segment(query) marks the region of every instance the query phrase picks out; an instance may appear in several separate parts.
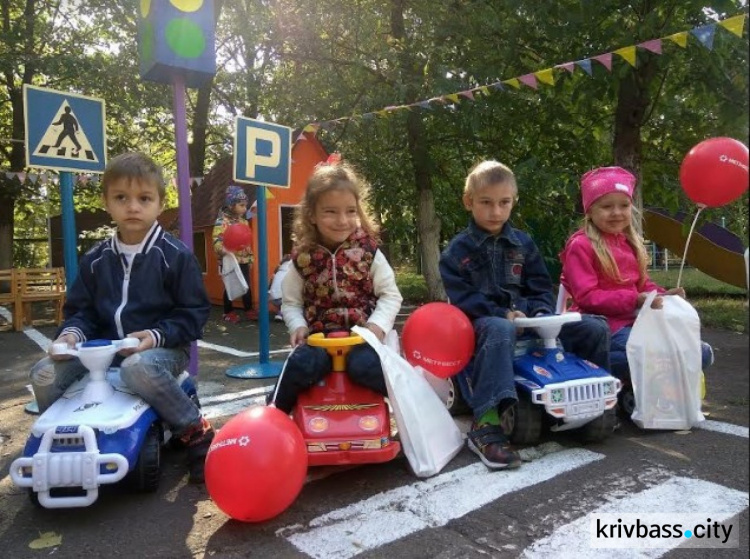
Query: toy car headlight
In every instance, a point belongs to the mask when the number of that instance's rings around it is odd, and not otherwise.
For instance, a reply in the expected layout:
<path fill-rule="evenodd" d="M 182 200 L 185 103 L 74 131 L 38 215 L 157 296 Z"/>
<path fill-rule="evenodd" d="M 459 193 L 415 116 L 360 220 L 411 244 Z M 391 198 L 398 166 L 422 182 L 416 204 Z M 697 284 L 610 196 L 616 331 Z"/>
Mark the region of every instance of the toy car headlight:
<path fill-rule="evenodd" d="M 321 416 L 317 416 L 310 419 L 308 423 L 309 428 L 312 432 L 319 433 L 326 431 L 328 429 L 329 423 L 327 419 Z"/>
<path fill-rule="evenodd" d="M 565 389 L 554 389 L 550 391 L 550 395 L 551 403 L 559 403 L 565 401 Z"/>
<path fill-rule="evenodd" d="M 603 394 L 606 396 L 612 395 L 615 393 L 615 389 L 614 382 L 608 382 L 603 385 Z"/>
<path fill-rule="evenodd" d="M 378 429 L 380 425 L 378 418 L 370 415 L 360 418 L 358 423 L 360 428 L 365 431 L 374 431 Z"/>

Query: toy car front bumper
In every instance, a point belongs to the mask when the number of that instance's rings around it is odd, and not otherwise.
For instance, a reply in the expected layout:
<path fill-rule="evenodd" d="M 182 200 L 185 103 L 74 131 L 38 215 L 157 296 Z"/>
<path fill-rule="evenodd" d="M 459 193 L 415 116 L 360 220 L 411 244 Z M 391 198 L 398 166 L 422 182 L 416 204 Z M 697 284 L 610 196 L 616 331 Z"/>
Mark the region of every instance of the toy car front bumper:
<path fill-rule="evenodd" d="M 34 455 L 16 459 L 11 465 L 10 470 L 11 479 L 17 486 L 31 488 L 38 496 L 39 503 L 46 508 L 63 508 L 88 506 L 97 499 L 99 485 L 120 481 L 128 472 L 128 461 L 126 457 L 116 453 L 100 454 L 94 429 L 83 424 L 76 427 L 56 428 L 50 429 L 45 432 L 38 450 Z M 52 496 L 50 491 L 56 488 L 80 488 L 85 494 L 78 496 Z M 68 446 L 72 448 L 83 448 L 83 450 L 61 451 L 52 451 L 53 445 L 57 448 Z M 102 465 L 107 472 L 102 474 Z"/>

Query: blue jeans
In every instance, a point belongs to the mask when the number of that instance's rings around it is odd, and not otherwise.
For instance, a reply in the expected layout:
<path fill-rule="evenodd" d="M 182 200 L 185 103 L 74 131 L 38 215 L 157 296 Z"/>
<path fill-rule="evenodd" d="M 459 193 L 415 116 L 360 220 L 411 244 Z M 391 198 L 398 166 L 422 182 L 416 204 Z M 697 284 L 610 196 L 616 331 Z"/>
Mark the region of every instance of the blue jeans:
<path fill-rule="evenodd" d="M 274 402 L 277 408 L 287 413 L 291 412 L 296 403 L 298 394 L 308 389 L 319 382 L 332 371 L 332 359 L 324 348 L 305 344 L 296 348 L 288 359 L 283 372 L 277 382 L 277 386 L 268 401 L 275 395 Z M 385 396 L 387 392 L 384 376 L 379 356 L 373 348 L 366 344 L 360 344 L 352 347 L 346 356 L 346 372 L 352 382 L 366 387 Z"/>
<path fill-rule="evenodd" d="M 457 377 L 464 399 L 471 408 L 476 419 L 499 404 L 502 399 L 518 400 L 514 380 L 513 361 L 516 339 L 516 329 L 512 322 L 500 317 L 483 317 L 474 321 L 475 339 L 475 354 L 471 362 Z M 583 314 L 581 322 L 567 323 L 561 328 L 559 339 L 565 350 L 609 370 L 609 329 L 605 320 L 601 317 Z"/>
<path fill-rule="evenodd" d="M 612 368 L 612 374 L 623 381 L 630 381 L 630 373 L 627 359 L 626 346 L 632 327 L 623 327 L 611 336 L 610 357 Z M 702 368 L 704 371 L 713 364 L 713 349 L 707 342 L 701 342 L 701 348 Z"/>
<path fill-rule="evenodd" d="M 181 388 L 176 379 L 188 364 L 189 354 L 183 349 L 154 348 L 130 355 L 126 359 L 117 354 L 112 366 L 119 366 L 121 379 L 125 385 L 145 400 L 172 429 L 174 433 L 179 434 L 201 421 L 199 409 Z M 63 394 L 73 383 L 81 378 L 88 372 L 78 358 L 57 361 L 45 356 L 32 367 L 30 377 L 39 409 L 42 413 Z"/>

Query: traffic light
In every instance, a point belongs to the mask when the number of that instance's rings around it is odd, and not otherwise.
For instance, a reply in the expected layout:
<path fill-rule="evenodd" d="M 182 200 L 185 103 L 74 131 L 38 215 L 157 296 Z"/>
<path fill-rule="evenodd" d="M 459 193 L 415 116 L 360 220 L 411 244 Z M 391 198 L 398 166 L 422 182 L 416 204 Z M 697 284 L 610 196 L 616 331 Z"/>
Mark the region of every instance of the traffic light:
<path fill-rule="evenodd" d="M 140 58 L 140 74 L 142 79 L 171 84 L 175 73 L 183 74 L 187 87 L 198 87 L 215 74 L 216 68 L 215 60 L 214 7 L 214 0 L 140 0 L 138 27 L 138 47 Z"/>

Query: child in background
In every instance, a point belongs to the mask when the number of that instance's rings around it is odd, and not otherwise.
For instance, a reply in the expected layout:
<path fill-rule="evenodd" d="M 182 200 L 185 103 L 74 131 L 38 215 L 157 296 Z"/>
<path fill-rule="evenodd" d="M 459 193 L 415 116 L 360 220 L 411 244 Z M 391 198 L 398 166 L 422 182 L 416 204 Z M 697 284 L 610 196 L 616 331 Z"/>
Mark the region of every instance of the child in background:
<path fill-rule="evenodd" d="M 626 381 L 629 376 L 626 349 L 626 344 L 637 314 L 649 292 L 656 290 L 660 295 L 653 300 L 652 308 L 662 308 L 662 295 L 686 296 L 683 288 L 665 289 L 652 281 L 647 273 L 648 257 L 642 239 L 633 226 L 632 218 L 635 211 L 631 202 L 636 181 L 635 175 L 620 167 L 601 167 L 588 172 L 581 178 L 581 191 L 585 216 L 582 228 L 569 238 L 560 256 L 563 267 L 561 281 L 573 302 L 571 310 L 595 313 L 605 316 L 612 334 L 610 358 L 613 374 Z M 705 370 L 713 361 L 713 350 L 708 344 L 702 342 L 702 364 Z"/>
<path fill-rule="evenodd" d="M 291 257 L 291 266 L 283 281 L 282 313 L 290 334 L 290 341 L 295 350 L 289 357 L 270 401 L 283 411 L 290 414 L 296 402 L 298 394 L 317 383 L 332 370 L 332 361 L 325 349 L 306 345 L 306 338 L 313 333 L 347 330 L 356 325 L 367 327 L 382 341 L 392 328 L 402 301 L 393 270 L 378 247 L 376 230 L 365 210 L 366 184 L 349 165 L 340 163 L 335 153 L 327 163 L 317 166 L 308 182 L 306 193 L 295 214 L 294 229 L 295 244 Z M 346 371 L 352 381 L 386 396 L 387 392 L 379 356 L 367 343 L 352 347 L 346 358 Z"/>
<path fill-rule="evenodd" d="M 469 227 L 455 236 L 441 255 L 440 272 L 450 302 L 459 308 L 472 320 L 476 337 L 474 364 L 460 373 L 469 393 L 462 394 L 473 411 L 474 421 L 468 436 L 467 445 L 490 469 L 517 468 L 521 465 L 520 456 L 510 446 L 500 418 L 517 402 L 513 366 L 516 329 L 513 322 L 516 318 L 552 314 L 554 310 L 552 283 L 541 254 L 529 235 L 512 227 L 509 220 L 518 192 L 514 174 L 508 167 L 495 161 L 484 161 L 475 166 L 467 176 L 463 196 L 464 207 L 472 213 Z M 560 331 L 559 338 L 565 350 L 575 354 L 603 368 L 608 369 L 609 332 L 603 318 L 583 315 L 583 321 L 565 324 Z"/>
<path fill-rule="evenodd" d="M 102 201 L 117 227 L 112 238 L 99 243 L 81 258 L 78 276 L 68 291 L 64 311 L 65 319 L 58 332 L 55 342 L 74 347 L 76 343 L 94 339 L 120 339 L 133 336 L 141 341 L 134 349 L 123 349 L 112 363 L 120 368 L 120 377 L 124 384 L 144 399 L 171 428 L 173 433 L 187 445 L 190 482 L 203 483 L 205 458 L 215 431 L 175 380 L 189 363 L 189 343 L 200 338 L 209 314 L 210 306 L 199 265 L 194 255 L 183 243 L 162 229 L 156 220 L 163 210 L 165 186 L 161 170 L 151 159 L 141 153 L 126 153 L 110 160 L 102 177 Z M 31 370 L 31 380 L 40 412 L 44 411 L 88 371 L 79 360 L 68 355 L 51 355 L 39 361 Z"/>
<path fill-rule="evenodd" d="M 283 321 L 283 315 L 281 314 L 282 294 L 282 283 L 291 265 L 291 254 L 285 254 L 280 263 L 275 269 L 269 290 L 269 297 L 272 303 L 277 309 L 274 319 L 279 321 Z"/>
<path fill-rule="evenodd" d="M 224 231 L 231 225 L 238 224 L 249 226 L 246 218 L 248 197 L 241 187 L 231 184 L 226 191 L 225 203 L 218 216 L 213 231 L 214 249 L 220 262 L 227 252 L 223 244 Z M 232 251 L 248 284 L 248 290 L 242 297 L 243 306 L 246 318 L 250 320 L 257 320 L 258 316 L 257 311 L 253 310 L 250 273 L 250 268 L 253 262 L 253 254 L 249 246 L 238 251 Z M 225 289 L 223 295 L 223 320 L 235 324 L 241 319 L 233 309 L 233 305 Z"/>

